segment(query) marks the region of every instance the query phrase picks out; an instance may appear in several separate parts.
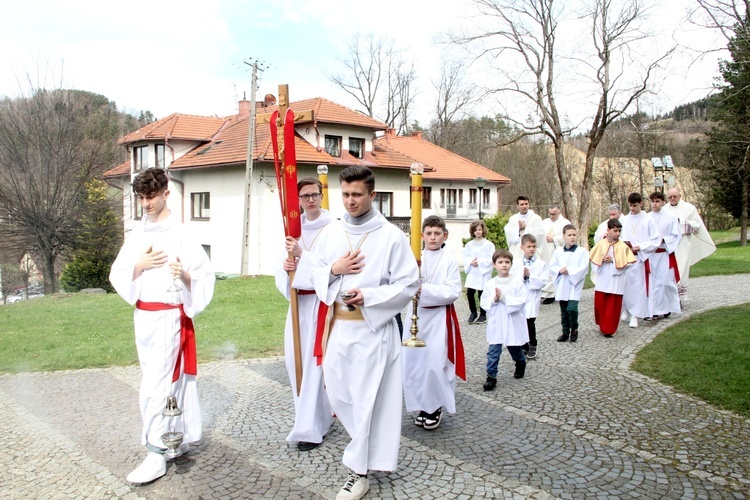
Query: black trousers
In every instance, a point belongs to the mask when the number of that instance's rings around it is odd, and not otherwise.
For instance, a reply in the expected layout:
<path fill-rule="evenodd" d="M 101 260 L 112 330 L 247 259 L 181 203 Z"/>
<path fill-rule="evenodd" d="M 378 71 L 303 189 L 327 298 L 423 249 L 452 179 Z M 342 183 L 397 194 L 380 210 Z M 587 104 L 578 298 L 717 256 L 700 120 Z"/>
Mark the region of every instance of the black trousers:
<path fill-rule="evenodd" d="M 469 307 L 471 314 L 477 314 L 477 304 L 481 301 L 481 297 L 483 292 L 482 290 L 478 290 L 471 288 L 467 288 L 466 290 Z M 486 314 L 486 312 L 480 307 L 481 314 Z M 476 293 L 477 297 L 475 302 L 474 294 Z"/>

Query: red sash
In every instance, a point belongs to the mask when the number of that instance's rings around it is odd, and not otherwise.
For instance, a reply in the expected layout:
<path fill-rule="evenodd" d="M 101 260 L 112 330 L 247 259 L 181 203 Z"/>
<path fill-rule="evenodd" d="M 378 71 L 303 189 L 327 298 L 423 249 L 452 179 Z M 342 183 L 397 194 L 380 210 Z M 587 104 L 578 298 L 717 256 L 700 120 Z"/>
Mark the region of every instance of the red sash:
<path fill-rule="evenodd" d="M 435 306 L 423 307 L 426 309 L 434 309 L 440 307 L 446 307 L 447 350 L 448 358 L 455 366 L 455 372 L 457 376 L 466 381 L 465 357 L 463 344 L 461 336 L 460 327 L 454 304 L 443 306 Z"/>
<path fill-rule="evenodd" d="M 145 302 L 138 300 L 135 308 L 146 311 L 161 311 L 175 309 L 179 309 L 181 329 L 180 336 L 180 345 L 174 370 L 172 382 L 176 382 L 180 376 L 181 361 L 184 354 L 184 373 L 191 375 L 197 375 L 197 354 L 194 325 L 192 319 L 186 315 L 182 304 L 170 304 L 155 302 Z"/>
<path fill-rule="evenodd" d="M 321 301 L 318 307 L 317 316 L 317 320 L 315 336 L 313 356 L 316 358 L 316 365 L 319 366 L 322 364 L 323 356 L 323 351 L 322 342 L 326 324 L 326 320 L 329 306 Z M 298 290 L 298 295 L 315 295 L 315 290 Z"/>
<path fill-rule="evenodd" d="M 680 278 L 679 267 L 674 253 L 668 253 L 669 263 L 669 268 L 673 270 L 675 278 L 676 283 L 680 283 Z M 668 251 L 664 248 L 658 248 L 655 253 L 665 253 Z"/>
<path fill-rule="evenodd" d="M 647 258 L 644 262 L 645 281 L 646 287 L 646 292 L 647 298 L 649 295 L 649 281 L 651 272 L 649 260 Z"/>

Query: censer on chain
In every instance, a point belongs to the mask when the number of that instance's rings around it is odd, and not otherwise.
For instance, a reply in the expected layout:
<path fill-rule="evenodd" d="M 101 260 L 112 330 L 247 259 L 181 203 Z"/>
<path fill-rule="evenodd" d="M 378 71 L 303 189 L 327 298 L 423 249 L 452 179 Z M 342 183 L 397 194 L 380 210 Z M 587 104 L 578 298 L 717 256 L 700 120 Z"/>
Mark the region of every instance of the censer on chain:
<path fill-rule="evenodd" d="M 165 455 L 168 459 L 180 456 L 179 450 L 184 438 L 184 433 L 176 431 L 174 426 L 170 424 L 174 418 L 182 415 L 183 411 L 179 408 L 176 396 L 170 392 L 167 398 L 165 409 L 162 411 L 162 415 L 165 419 L 167 432 L 161 435 L 161 439 L 163 443 L 167 448 Z M 173 278 L 172 284 L 167 290 L 171 302 L 176 303 L 180 303 L 180 295 L 182 288 L 179 284 L 177 278 Z M 168 366 L 169 357 L 165 344 L 165 367 Z M 168 382 L 171 386 L 171 380 L 167 378 Z M 169 323 L 167 323 L 167 328 L 169 332 Z"/>

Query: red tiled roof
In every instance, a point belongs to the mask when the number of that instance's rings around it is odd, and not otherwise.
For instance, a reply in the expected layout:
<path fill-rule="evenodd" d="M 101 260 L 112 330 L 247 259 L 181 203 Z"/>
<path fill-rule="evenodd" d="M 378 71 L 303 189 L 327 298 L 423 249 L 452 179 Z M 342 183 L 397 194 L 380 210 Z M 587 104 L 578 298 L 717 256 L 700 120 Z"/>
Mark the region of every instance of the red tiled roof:
<path fill-rule="evenodd" d="M 174 113 L 165 118 L 156 121 L 138 130 L 127 135 L 119 140 L 118 144 L 127 144 L 140 141 L 158 139 L 207 141 L 227 122 L 228 118 L 197 116 Z"/>
<path fill-rule="evenodd" d="M 129 160 L 124 163 L 106 172 L 102 175 L 104 179 L 115 178 L 120 177 L 129 176 L 131 171 L 131 161 Z"/>
<path fill-rule="evenodd" d="M 495 182 L 501 184 L 510 184 L 510 179 L 489 169 L 429 142 L 417 136 L 396 136 L 387 134 L 374 141 L 375 145 L 380 149 L 412 158 L 425 166 L 424 178 L 439 180 L 461 180 L 472 181 L 478 177 L 483 177 L 489 182 Z"/>
<path fill-rule="evenodd" d="M 385 130 L 389 128 L 386 124 L 374 119 L 363 113 L 354 110 L 331 101 L 324 98 L 319 97 L 298 101 L 291 103 L 290 108 L 300 112 L 310 110 L 314 111 L 314 121 L 321 123 L 329 123 L 342 124 L 350 126 L 357 126 L 373 130 Z M 270 113 L 277 110 L 279 106 L 271 106 L 263 109 L 263 113 Z"/>

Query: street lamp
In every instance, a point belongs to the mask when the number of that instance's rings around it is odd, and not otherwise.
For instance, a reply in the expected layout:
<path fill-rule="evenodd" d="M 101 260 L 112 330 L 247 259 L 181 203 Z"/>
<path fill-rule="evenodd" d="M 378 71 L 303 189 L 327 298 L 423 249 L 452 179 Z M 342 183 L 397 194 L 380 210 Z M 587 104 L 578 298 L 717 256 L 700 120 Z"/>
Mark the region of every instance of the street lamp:
<path fill-rule="evenodd" d="M 474 181 L 478 191 L 478 215 L 480 219 L 483 219 L 482 206 L 482 191 L 487 181 L 480 176 L 475 179 Z"/>
<path fill-rule="evenodd" d="M 675 183 L 675 178 L 671 173 L 674 168 L 674 164 L 670 155 L 667 155 L 661 158 L 655 157 L 651 158 L 654 171 L 656 175 L 654 179 L 654 185 L 656 189 L 663 192 L 664 191 L 665 177 L 665 173 L 670 173 L 669 177 L 667 178 L 666 183 L 672 187 Z"/>

